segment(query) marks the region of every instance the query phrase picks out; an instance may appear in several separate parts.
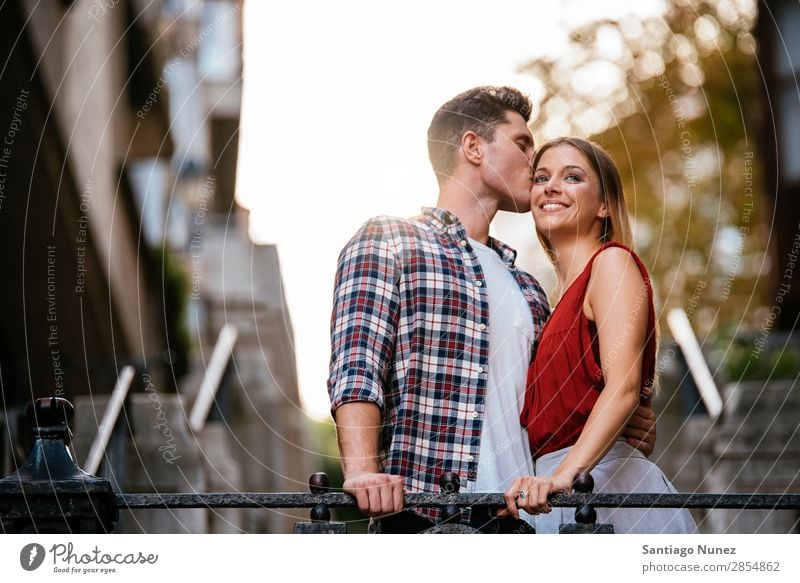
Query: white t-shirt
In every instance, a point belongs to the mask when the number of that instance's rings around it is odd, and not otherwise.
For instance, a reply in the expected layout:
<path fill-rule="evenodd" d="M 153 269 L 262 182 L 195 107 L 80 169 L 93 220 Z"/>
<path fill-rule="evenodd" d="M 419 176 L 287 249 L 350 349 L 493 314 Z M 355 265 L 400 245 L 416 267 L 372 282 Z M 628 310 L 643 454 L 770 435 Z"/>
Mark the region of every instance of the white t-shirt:
<path fill-rule="evenodd" d="M 475 492 L 504 492 L 520 475 L 534 475 L 534 470 L 527 433 L 520 425 L 520 415 L 523 404 L 534 333 L 533 321 L 530 308 L 510 270 L 497 253 L 487 246 L 470 239 L 471 244 L 477 255 L 484 274 L 489 303 L 489 363 L 484 416 L 480 444 Z"/>

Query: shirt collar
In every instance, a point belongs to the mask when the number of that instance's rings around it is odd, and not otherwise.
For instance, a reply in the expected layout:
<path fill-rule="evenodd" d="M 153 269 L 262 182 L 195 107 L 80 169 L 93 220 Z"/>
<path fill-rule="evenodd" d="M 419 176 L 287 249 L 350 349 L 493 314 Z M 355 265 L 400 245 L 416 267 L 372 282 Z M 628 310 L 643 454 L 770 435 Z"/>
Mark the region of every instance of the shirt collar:
<path fill-rule="evenodd" d="M 494 238 L 490 237 L 489 240 L 488 245 L 496 251 L 507 265 L 514 266 L 517 254 L 517 251 L 504 243 Z"/>
<path fill-rule="evenodd" d="M 428 223 L 435 228 L 449 232 L 458 239 L 466 239 L 467 235 L 465 230 L 458 217 L 454 214 L 444 209 L 433 207 L 422 207 L 422 213 Z M 488 246 L 497 252 L 505 263 L 510 266 L 514 266 L 517 254 L 517 251 L 504 243 L 490 236 L 487 246 Z"/>
<path fill-rule="evenodd" d="M 431 207 L 422 207 L 422 213 L 428 223 L 434 227 L 441 230 L 448 230 L 454 226 L 463 230 L 463 228 L 457 216 L 449 211 L 441 208 Z"/>

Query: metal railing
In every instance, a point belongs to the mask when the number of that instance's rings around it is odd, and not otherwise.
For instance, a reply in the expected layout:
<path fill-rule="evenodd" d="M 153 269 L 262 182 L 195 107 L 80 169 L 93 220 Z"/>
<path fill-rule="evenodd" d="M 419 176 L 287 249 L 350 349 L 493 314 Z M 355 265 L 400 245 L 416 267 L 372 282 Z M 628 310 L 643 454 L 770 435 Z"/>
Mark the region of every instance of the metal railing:
<path fill-rule="evenodd" d="M 116 383 L 98 429 L 97 434 L 92 444 L 84 466 L 86 472 L 93 475 L 98 472 L 115 428 L 118 424 L 119 416 L 124 404 L 135 373 L 135 368 L 129 365 L 123 368 Z"/>
<path fill-rule="evenodd" d="M 257 508 L 311 508 L 311 521 L 296 523 L 296 533 L 346 533 L 345 523 L 331 522 L 331 507 L 356 507 L 355 499 L 346 493 L 331 493 L 326 475 L 315 473 L 309 481 L 310 493 L 114 493 L 109 480 L 86 473 L 75 464 L 67 449 L 71 436 L 68 423 L 74 412 L 68 400 L 54 397 L 38 400 L 27 409 L 33 424 L 34 446 L 26 462 L 14 473 L 0 481 L 0 525 L 5 533 L 111 533 L 122 509 Z M 800 509 L 800 494 L 718 494 L 702 493 L 680 494 L 593 494 L 591 476 L 583 475 L 575 483 L 575 494 L 553 494 L 548 500 L 553 507 L 576 507 L 576 524 L 561 525 L 561 533 L 612 533 L 611 525 L 596 523 L 596 507 L 661 508 L 763 509 L 774 510 Z M 427 532 L 478 532 L 471 527 L 460 523 L 460 509 L 470 507 L 502 508 L 506 505 L 501 493 L 460 493 L 458 476 L 449 472 L 441 477 L 442 494 L 408 493 L 404 499 L 406 507 L 442 507 L 443 521 Z"/>

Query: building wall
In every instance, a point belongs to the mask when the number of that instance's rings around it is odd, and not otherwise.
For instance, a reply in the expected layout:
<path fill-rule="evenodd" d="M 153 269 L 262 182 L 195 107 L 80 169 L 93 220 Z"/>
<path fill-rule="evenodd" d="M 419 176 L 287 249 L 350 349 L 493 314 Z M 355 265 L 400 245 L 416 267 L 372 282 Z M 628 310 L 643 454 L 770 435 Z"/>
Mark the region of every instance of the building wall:
<path fill-rule="evenodd" d="M 170 115 L 169 80 L 164 68 L 169 51 L 151 40 L 160 34 L 161 3 L 118 2 L 101 13 L 93 12 L 98 3 L 80 0 L 70 3 L 32 3 L 13 0 L 2 8 L 2 55 L 13 55 L 2 81 L 0 120 L 14 122 L 16 144 L 7 162 L 13 165 L 3 184 L 8 197 L 0 208 L 3 273 L 20 285 L 2 287 L 3 330 L 0 334 L 4 405 L 3 427 L 13 427 L 12 439 L 4 440 L 1 459 L 3 474 L 11 472 L 24 457 L 26 430 L 17 422 L 25 404 L 38 395 L 61 394 L 77 403 L 74 450 L 77 462 L 84 464 L 120 366 L 133 363 L 137 370 L 121 423 L 101 473 L 111 478 L 117 488 L 129 491 L 203 491 L 217 484 L 214 477 L 242 475 L 236 455 L 226 446 L 233 432 L 220 432 L 219 422 L 194 435 L 185 423 L 192 399 L 175 393 L 171 372 L 165 365 L 166 331 L 159 265 L 154 264 L 152 250 L 166 245 L 161 240 L 145 241 L 145 233 L 164 233 L 169 209 L 182 209 L 183 215 L 171 219 L 189 225 L 198 216 L 197 200 L 180 200 L 187 191 L 177 187 L 181 159 L 174 160 Z M 123 513 L 120 532 L 195 532 L 243 530 L 244 520 L 235 513 L 200 511 Z M 182 61 L 193 68 L 206 38 L 192 24 L 184 30 L 185 45 L 175 45 Z M 129 170 L 141 162 L 169 168 L 162 181 L 130 181 Z M 260 465 L 269 465 L 271 457 L 289 458 L 278 445 L 266 452 L 258 451 Z M 230 132 L 238 129 L 236 102 L 222 112 Z M 143 204 L 151 195 L 167 208 L 161 213 L 145 214 Z M 234 172 L 227 172 L 216 181 L 232 200 Z M 46 298 L 49 284 L 54 290 L 57 319 L 50 321 Z M 209 111 L 203 90 L 195 96 L 195 109 L 205 116 Z M 184 147 L 180 153 L 211 152 L 209 131 L 203 148 Z M 247 481 L 255 490 L 267 490 L 278 482 Z M 169 252 L 191 260 L 190 250 L 167 246 Z M 261 532 L 279 527 L 254 520 Z M 169 448 L 181 460 L 166 459 L 162 448 Z M 198 347 L 216 332 L 205 328 Z M 140 12 L 143 5 L 155 6 L 158 14 Z M 59 355 L 58 372 L 50 355 L 56 349 Z M 238 432 L 240 419 L 224 420 Z M 57 326 L 57 343 L 52 342 L 50 325 Z M 232 165 L 235 169 L 236 140 L 232 141 Z M 229 485 L 239 490 L 244 482 L 233 479 Z M 270 409 L 281 409 L 276 400 L 268 400 Z M 282 355 L 282 363 L 293 363 L 293 356 Z M 202 169 L 208 166 L 208 156 L 199 160 Z M 78 280 L 77 264 L 86 269 Z M 209 22 L 209 34 L 220 25 Z M 248 242 L 241 251 L 251 253 Z"/>

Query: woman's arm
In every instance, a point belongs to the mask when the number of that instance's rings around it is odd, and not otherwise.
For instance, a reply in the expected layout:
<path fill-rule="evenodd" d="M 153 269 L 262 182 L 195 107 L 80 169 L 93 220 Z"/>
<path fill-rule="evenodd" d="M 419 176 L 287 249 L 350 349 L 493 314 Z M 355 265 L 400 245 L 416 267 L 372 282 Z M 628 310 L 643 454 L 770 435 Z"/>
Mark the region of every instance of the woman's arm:
<path fill-rule="evenodd" d="M 512 505 L 536 513 L 547 510 L 547 497 L 550 493 L 570 491 L 574 477 L 579 473 L 590 471 L 612 447 L 638 405 L 641 386 L 642 354 L 646 341 L 649 301 L 647 287 L 633 257 L 623 249 L 613 246 L 600 253 L 594 262 L 586 296 L 585 313 L 597 326 L 601 362 L 605 383 L 579 438 L 552 476 L 543 478 L 526 477 L 518 479 L 506 493 L 506 500 L 512 514 L 517 514 Z M 523 489 L 527 495 L 517 501 L 517 496 Z"/>

